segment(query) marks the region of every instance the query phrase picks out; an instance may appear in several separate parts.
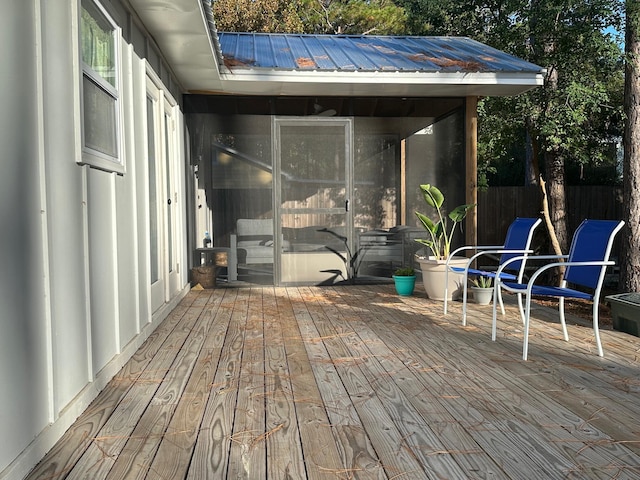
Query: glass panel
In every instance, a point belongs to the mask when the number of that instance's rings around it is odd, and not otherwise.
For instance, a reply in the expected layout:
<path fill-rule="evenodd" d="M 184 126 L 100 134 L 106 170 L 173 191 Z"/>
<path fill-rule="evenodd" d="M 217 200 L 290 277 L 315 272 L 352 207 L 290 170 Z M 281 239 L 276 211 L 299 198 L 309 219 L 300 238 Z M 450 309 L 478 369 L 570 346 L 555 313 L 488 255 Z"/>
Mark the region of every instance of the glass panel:
<path fill-rule="evenodd" d="M 164 120 L 165 148 L 166 185 L 167 211 L 168 241 L 168 248 L 169 272 L 173 272 L 173 233 L 172 202 L 172 191 L 171 158 L 171 152 L 170 148 L 171 142 L 170 135 L 170 116 L 165 114 Z"/>
<path fill-rule="evenodd" d="M 354 224 L 357 237 L 358 267 L 358 276 L 390 277 L 395 269 L 404 263 L 403 237 L 394 233 L 399 222 L 399 206 L 400 202 L 399 173 L 401 146 L 400 122 L 387 119 L 383 121 L 379 119 L 359 118 L 355 123 L 354 172 Z"/>
<path fill-rule="evenodd" d="M 465 203 L 465 166 L 464 109 L 459 108 L 436 120 L 425 124 L 418 130 L 406 138 L 406 187 L 407 223 L 411 225 L 418 225 L 414 212 L 419 211 L 428 215 L 434 213 L 433 209 L 427 207 L 419 189 L 419 184 L 429 184 L 436 185 L 445 195 L 444 211 L 448 212 L 457 206 Z M 457 229 L 454 238 L 454 247 L 461 246 L 465 236 Z"/>
<path fill-rule="evenodd" d="M 432 124 L 427 124 L 413 134 L 407 137 L 406 144 L 407 166 L 407 208 L 408 214 L 414 217 L 410 219 L 415 224 L 415 211 L 420 211 L 426 214 L 425 204 L 419 189 L 419 185 L 429 183 L 437 186 L 445 195 L 445 207 L 447 211 L 465 202 L 465 156 L 464 133 L 464 109 L 459 109 Z"/>
<path fill-rule="evenodd" d="M 271 120 L 270 116 L 232 115 L 192 114 L 187 118 L 189 130 L 200 134 L 193 136 L 192 155 L 199 159 L 201 167 L 198 173 L 198 187 L 206 191 L 206 204 L 211 212 L 210 229 L 213 247 L 233 247 L 238 261 L 237 273 L 239 282 L 273 284 L 274 257 L 273 251 L 273 206 Z M 217 272 L 224 276 L 224 267 Z M 247 228 L 239 232 L 239 226 Z M 244 235 L 248 231 L 254 233 Z"/>
<path fill-rule="evenodd" d="M 346 199 L 345 176 L 345 135 L 344 126 L 282 126 L 280 132 L 282 196 L 282 209 L 344 208 Z M 309 221 L 316 222 L 311 217 Z"/>
<path fill-rule="evenodd" d="M 346 203 L 348 199 L 347 170 L 347 130 L 345 121 L 334 124 L 324 122 L 311 125 L 300 125 L 280 124 L 278 131 L 281 173 L 281 222 L 283 237 L 283 252 L 281 256 L 281 283 L 313 283 L 330 284 L 351 278 L 353 273 L 350 268 L 352 259 L 347 222 Z"/>
<path fill-rule="evenodd" d="M 147 97 L 147 131 L 148 153 L 149 185 L 149 214 L 150 246 L 150 252 L 151 282 L 152 284 L 159 280 L 159 246 L 158 223 L 158 201 L 156 155 L 155 140 L 155 101 L 151 98 Z"/>
<path fill-rule="evenodd" d="M 400 140 L 399 135 L 387 134 L 377 134 L 371 128 L 366 128 L 369 121 L 355 122 L 360 124 L 360 129 L 356 129 L 354 161 L 355 190 L 354 203 L 354 223 L 357 228 L 369 230 L 380 228 L 391 228 L 397 224 L 398 210 L 399 205 L 398 186 L 399 179 L 396 171 L 399 165 L 400 157 Z"/>
<path fill-rule="evenodd" d="M 419 184 L 433 183 L 445 192 L 448 206 L 456 206 L 464 202 L 464 109 L 458 108 L 438 118 L 424 117 L 400 118 L 355 118 L 354 172 L 354 223 L 357 236 L 357 249 L 359 257 L 359 276 L 389 277 L 399 266 L 413 266 L 414 255 L 420 247 L 414 239 L 424 237 L 424 231 L 416 222 L 415 211 L 429 213 L 420 194 Z"/>
<path fill-rule="evenodd" d="M 83 104 L 84 136 L 85 146 L 94 150 L 115 158 L 118 157 L 117 147 L 116 116 L 116 100 L 109 94 L 85 75 L 83 78 Z"/>
<path fill-rule="evenodd" d="M 81 28 L 81 47 L 82 61 L 102 78 L 115 88 L 116 85 L 115 50 L 115 30 L 112 24 L 92 1 L 88 0 L 82 0 Z"/>
<path fill-rule="evenodd" d="M 309 283 L 330 285 L 339 282 L 348 280 L 353 277 L 353 273 L 350 269 L 350 263 L 353 257 L 348 245 L 347 228 L 345 223 L 346 215 L 326 214 L 310 214 L 290 213 L 281 215 L 283 236 L 281 260 L 281 283 Z"/>

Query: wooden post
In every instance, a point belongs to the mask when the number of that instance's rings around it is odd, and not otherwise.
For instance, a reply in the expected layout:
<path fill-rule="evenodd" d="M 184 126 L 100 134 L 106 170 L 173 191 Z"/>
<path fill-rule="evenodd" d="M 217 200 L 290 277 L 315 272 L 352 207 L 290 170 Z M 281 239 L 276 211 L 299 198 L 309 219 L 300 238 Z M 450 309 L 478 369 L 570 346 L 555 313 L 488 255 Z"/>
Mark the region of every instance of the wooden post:
<path fill-rule="evenodd" d="M 406 173 L 406 139 L 402 139 L 400 147 L 401 164 L 400 183 L 400 216 L 399 220 L 396 224 L 403 225 L 407 225 L 407 204 Z"/>
<path fill-rule="evenodd" d="M 466 97 L 465 132 L 466 139 L 465 144 L 466 174 L 466 195 L 465 204 L 477 204 L 477 174 L 478 170 L 477 165 L 477 109 L 478 97 Z M 478 216 L 476 207 L 469 212 L 465 221 L 465 241 L 466 245 L 477 245 L 477 220 Z"/>

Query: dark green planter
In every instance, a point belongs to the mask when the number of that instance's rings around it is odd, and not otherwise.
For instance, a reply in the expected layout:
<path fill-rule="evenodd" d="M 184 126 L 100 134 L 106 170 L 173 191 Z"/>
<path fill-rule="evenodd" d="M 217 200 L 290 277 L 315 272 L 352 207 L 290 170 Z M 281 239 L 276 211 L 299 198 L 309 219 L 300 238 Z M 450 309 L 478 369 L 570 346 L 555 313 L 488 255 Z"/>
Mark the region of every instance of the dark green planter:
<path fill-rule="evenodd" d="M 415 286 L 415 282 L 416 278 L 415 275 L 411 276 L 399 276 L 393 275 L 396 291 L 400 296 L 411 296 L 413 292 Z"/>
<path fill-rule="evenodd" d="M 606 299 L 609 303 L 611 307 L 611 311 L 613 322 L 613 329 L 640 337 L 640 293 L 624 293 L 615 295 L 607 296 Z"/>

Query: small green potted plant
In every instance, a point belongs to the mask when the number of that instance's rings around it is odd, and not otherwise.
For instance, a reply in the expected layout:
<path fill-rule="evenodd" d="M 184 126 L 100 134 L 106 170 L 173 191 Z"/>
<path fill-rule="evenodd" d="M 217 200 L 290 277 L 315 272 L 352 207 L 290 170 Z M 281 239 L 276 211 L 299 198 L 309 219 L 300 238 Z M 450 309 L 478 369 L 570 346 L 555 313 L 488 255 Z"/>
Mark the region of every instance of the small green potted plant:
<path fill-rule="evenodd" d="M 475 303 L 482 305 L 487 305 L 491 302 L 493 294 L 493 280 L 491 277 L 483 276 L 479 276 L 471 281 L 472 284 L 471 289 L 473 293 Z"/>
<path fill-rule="evenodd" d="M 446 263 L 451 251 L 451 244 L 456 227 L 464 220 L 468 212 L 475 207 L 475 204 L 466 204 L 455 207 L 448 215 L 443 208 L 445 201 L 444 195 L 435 185 L 425 184 L 419 186 L 426 204 L 435 210 L 435 221 L 423 213 L 415 212 L 421 224 L 429 235 L 428 238 L 415 240 L 427 247 L 431 254 L 425 258 L 418 257 L 418 261 L 421 267 L 425 290 L 429 298 L 439 300 L 444 300 Z M 459 289 L 462 275 L 450 274 L 448 278 L 448 285 L 447 289 L 449 299 Z M 465 267 L 467 261 L 466 257 L 449 260 L 449 266 Z"/>
<path fill-rule="evenodd" d="M 393 275 L 396 291 L 400 296 L 408 296 L 412 295 L 415 285 L 415 280 L 416 278 L 414 269 L 410 267 L 404 267 L 402 268 L 398 268 Z"/>

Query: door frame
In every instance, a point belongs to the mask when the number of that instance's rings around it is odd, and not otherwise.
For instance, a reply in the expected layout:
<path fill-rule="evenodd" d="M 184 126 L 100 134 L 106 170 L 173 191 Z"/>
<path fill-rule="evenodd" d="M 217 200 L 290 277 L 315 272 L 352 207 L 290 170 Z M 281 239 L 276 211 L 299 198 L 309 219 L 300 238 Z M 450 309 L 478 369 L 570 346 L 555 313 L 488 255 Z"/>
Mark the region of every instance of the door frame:
<path fill-rule="evenodd" d="M 306 116 L 302 117 L 284 116 L 272 116 L 273 177 L 274 233 L 274 283 L 279 286 L 285 284 L 281 281 L 282 275 L 282 253 L 283 249 L 282 220 L 282 198 L 281 194 L 282 188 L 282 174 L 280 140 L 280 130 L 282 126 L 306 127 L 340 126 L 344 128 L 345 134 L 345 192 L 347 202 L 353 204 L 354 186 L 354 122 L 352 117 L 332 117 Z M 355 252 L 356 243 L 354 230 L 353 209 L 345 207 L 343 211 L 340 207 L 319 209 L 309 209 L 322 213 L 344 213 L 348 251 Z"/>
<path fill-rule="evenodd" d="M 153 119 L 146 117 L 148 133 L 150 120 L 152 122 L 155 164 L 155 187 L 157 204 L 155 212 L 151 212 L 151 205 L 148 203 L 149 219 L 155 214 L 157 221 L 157 257 L 158 279 L 153 283 L 149 280 L 151 312 L 158 310 L 163 304 L 167 303 L 180 288 L 180 263 L 182 258 L 178 230 L 181 221 L 180 212 L 176 207 L 180 182 L 179 170 L 181 159 L 176 116 L 177 102 L 162 86 L 160 79 L 151 71 L 147 69 L 145 83 L 145 97 L 153 102 Z M 150 223 L 148 223 L 149 273 L 151 272 L 151 236 Z M 147 185 L 149 183 L 149 151 L 147 146 Z M 147 135 L 147 145 L 150 140 Z M 150 192 L 147 200 L 150 201 Z"/>

